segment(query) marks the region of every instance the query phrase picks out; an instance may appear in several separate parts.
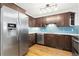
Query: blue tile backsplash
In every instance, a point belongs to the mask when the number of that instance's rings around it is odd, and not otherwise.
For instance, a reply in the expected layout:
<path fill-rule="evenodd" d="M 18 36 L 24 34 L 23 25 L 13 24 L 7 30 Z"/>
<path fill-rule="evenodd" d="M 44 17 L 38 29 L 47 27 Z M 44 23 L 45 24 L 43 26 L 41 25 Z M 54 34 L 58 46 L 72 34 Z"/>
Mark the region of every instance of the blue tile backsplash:
<path fill-rule="evenodd" d="M 31 27 L 29 28 L 29 32 L 37 32 L 35 33 L 40 32 L 46 32 L 59 33 L 66 33 L 70 34 L 68 33 L 73 34 L 79 34 L 79 26 L 71 26 L 69 27 Z"/>

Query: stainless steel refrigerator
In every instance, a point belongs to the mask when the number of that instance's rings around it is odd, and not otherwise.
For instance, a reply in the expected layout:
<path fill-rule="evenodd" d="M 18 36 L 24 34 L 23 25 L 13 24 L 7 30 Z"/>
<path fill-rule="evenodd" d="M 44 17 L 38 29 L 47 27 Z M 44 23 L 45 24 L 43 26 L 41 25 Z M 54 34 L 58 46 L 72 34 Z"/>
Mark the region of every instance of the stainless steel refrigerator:
<path fill-rule="evenodd" d="M 0 38 L 0 55 L 3 56 L 13 56 L 24 55 L 26 52 L 27 54 L 29 42 L 28 37 L 28 16 L 17 11 L 8 7 L 4 6 L 3 5 L 1 9 L 0 7 L 0 35 L 1 33 Z"/>

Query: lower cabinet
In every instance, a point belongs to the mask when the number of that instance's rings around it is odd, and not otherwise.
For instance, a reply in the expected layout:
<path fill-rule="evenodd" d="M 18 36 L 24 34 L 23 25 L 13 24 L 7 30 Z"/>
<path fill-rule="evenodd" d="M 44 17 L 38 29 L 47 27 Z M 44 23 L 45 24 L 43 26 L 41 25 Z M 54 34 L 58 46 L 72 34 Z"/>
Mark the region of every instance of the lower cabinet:
<path fill-rule="evenodd" d="M 48 34 L 44 34 L 44 45 L 55 48 L 66 50 L 71 51 L 72 49 L 72 41 L 71 36 L 62 35 L 58 35 Z"/>
<path fill-rule="evenodd" d="M 34 43 L 35 45 L 35 34 L 29 34 L 29 44 L 30 42 L 29 47 L 33 45 Z"/>

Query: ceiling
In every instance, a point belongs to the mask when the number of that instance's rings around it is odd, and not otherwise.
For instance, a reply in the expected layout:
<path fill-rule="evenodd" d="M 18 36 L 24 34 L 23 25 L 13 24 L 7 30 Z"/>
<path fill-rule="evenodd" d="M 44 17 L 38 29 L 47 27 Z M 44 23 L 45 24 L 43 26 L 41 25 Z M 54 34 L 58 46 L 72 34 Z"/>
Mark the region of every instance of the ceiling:
<path fill-rule="evenodd" d="M 40 8 L 46 7 L 44 6 L 47 4 L 43 3 L 16 3 L 17 5 L 26 10 L 26 14 L 27 14 L 35 18 L 45 16 L 56 14 L 66 12 L 72 12 L 72 10 L 78 6 L 78 3 L 57 3 L 57 7 L 56 8 L 58 9 L 54 10 L 56 9 L 50 9 L 53 11 L 45 13 L 41 11 L 40 12 Z"/>

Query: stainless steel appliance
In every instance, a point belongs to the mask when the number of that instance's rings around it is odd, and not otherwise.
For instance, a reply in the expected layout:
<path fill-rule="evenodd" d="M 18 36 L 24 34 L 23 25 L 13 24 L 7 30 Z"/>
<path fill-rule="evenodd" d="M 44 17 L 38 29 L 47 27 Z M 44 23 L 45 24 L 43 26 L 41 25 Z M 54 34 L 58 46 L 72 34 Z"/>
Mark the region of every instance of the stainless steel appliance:
<path fill-rule="evenodd" d="M 78 56 L 79 56 L 79 37 L 78 36 L 74 36 L 73 38 L 72 36 L 72 49 L 73 55 Z"/>
<path fill-rule="evenodd" d="M 0 30 L 1 34 L 0 32 L 1 36 L 0 43 L 1 44 L 0 47 L 1 45 L 0 49 L 0 53 L 1 51 L 0 55 L 5 56 L 13 56 L 22 55 L 27 52 L 28 48 L 28 38 L 27 40 L 28 36 L 28 16 L 26 16 L 26 15 L 19 12 L 15 10 L 5 6 L 2 6 L 1 10 L 0 8 L 1 12 L 1 14 L 0 12 L 1 15 L 0 19 L 1 17 L 0 21 L 1 27 L 0 28 L 1 32 Z"/>
<path fill-rule="evenodd" d="M 22 55 L 24 54 L 29 50 L 27 49 L 29 45 L 28 32 L 28 16 L 26 17 L 27 16 L 21 13 L 19 13 L 19 18 L 18 23 L 19 21 L 18 26 L 18 34 L 19 38 L 18 36 L 19 42 L 19 47 L 20 51 L 19 49 L 19 54 Z"/>
<path fill-rule="evenodd" d="M 38 33 L 37 36 L 37 43 L 40 44 L 44 44 L 44 33 Z"/>

